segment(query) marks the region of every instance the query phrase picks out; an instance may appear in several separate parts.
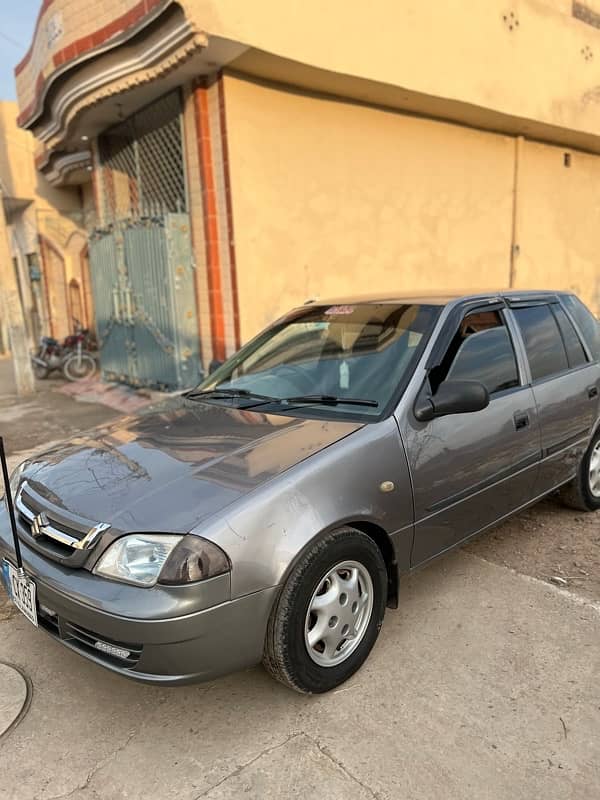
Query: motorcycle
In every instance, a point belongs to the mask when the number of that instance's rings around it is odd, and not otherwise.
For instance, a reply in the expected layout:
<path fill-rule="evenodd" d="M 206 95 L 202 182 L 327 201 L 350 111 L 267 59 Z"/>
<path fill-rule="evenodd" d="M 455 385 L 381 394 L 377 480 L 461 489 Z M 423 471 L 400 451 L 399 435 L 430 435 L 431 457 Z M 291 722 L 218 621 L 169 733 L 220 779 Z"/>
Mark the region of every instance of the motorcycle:
<path fill-rule="evenodd" d="M 34 373 L 38 379 L 45 379 L 54 371 L 61 371 L 67 380 L 76 381 L 91 377 L 96 372 L 97 366 L 96 361 L 89 351 L 93 344 L 93 340 L 89 331 L 83 328 L 78 320 L 74 319 L 75 325 L 75 332 L 65 338 L 62 344 L 53 337 L 42 337 L 37 351 L 32 357 L 32 364 Z"/>

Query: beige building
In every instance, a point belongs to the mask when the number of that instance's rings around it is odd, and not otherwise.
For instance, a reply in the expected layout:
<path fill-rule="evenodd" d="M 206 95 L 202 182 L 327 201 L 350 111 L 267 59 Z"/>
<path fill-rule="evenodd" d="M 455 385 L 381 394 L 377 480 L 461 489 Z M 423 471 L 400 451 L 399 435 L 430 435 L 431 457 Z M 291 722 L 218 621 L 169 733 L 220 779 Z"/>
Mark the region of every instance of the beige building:
<path fill-rule="evenodd" d="M 17 125 L 18 108 L 16 103 L 3 101 L 0 105 L 0 185 L 14 268 L 24 310 L 30 347 L 34 345 L 42 333 L 63 337 L 73 329 L 73 315 L 84 324 L 93 324 L 93 310 L 88 269 L 86 264 L 87 238 L 79 188 L 55 187 L 35 168 L 35 138 Z M 2 331 L 0 348 L 7 349 L 7 335 Z"/>
<path fill-rule="evenodd" d="M 95 206 L 96 228 L 90 239 L 91 269 L 99 334 L 106 354 L 105 374 L 134 383 L 177 384 L 166 362 L 200 356 L 204 365 L 231 352 L 286 309 L 311 297 L 350 293 L 498 287 L 573 289 L 600 315 L 600 0 L 449 0 L 443 3 L 318 0 L 178 0 L 44 0 L 31 48 L 16 70 L 21 125 L 36 136 L 38 170 L 56 186 L 77 185 L 83 207 Z M 152 346 L 159 350 L 164 363 L 150 363 Z"/>

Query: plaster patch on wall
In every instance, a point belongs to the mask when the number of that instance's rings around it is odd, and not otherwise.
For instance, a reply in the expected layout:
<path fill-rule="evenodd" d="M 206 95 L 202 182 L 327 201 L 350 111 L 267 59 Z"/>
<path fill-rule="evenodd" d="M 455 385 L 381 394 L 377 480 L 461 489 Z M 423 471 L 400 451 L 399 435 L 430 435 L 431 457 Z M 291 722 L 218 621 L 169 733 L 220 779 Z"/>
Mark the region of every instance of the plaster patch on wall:
<path fill-rule="evenodd" d="M 578 0 L 573 0 L 572 9 L 572 13 L 573 17 L 587 24 L 600 29 L 600 8 L 598 8 L 598 4 L 594 4 L 597 8 L 592 8 L 590 2 L 585 3 Z"/>
<path fill-rule="evenodd" d="M 600 102 L 600 86 L 596 86 L 587 90 L 582 96 L 582 101 L 583 105 L 587 105 Z"/>

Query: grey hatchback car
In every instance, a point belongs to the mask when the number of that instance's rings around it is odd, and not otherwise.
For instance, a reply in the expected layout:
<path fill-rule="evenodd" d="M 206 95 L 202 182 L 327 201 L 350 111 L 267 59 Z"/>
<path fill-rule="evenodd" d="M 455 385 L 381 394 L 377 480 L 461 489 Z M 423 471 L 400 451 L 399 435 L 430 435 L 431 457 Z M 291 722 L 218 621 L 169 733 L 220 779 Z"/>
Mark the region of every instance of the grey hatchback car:
<path fill-rule="evenodd" d="M 120 674 L 150 683 L 175 684 L 207 679 L 262 662 L 274 677 L 300 692 L 321 693 L 342 683 L 362 665 L 378 637 L 386 607 L 397 608 L 399 578 L 555 490 L 580 510 L 600 509 L 600 332 L 596 319 L 572 293 L 500 292 L 457 297 L 391 297 L 310 303 L 294 310 L 252 340 L 196 388 L 132 418 L 75 438 L 20 465 L 11 476 L 25 576 L 17 572 L 7 510 L 0 510 L 0 557 L 8 590 L 27 618 L 72 650 Z"/>

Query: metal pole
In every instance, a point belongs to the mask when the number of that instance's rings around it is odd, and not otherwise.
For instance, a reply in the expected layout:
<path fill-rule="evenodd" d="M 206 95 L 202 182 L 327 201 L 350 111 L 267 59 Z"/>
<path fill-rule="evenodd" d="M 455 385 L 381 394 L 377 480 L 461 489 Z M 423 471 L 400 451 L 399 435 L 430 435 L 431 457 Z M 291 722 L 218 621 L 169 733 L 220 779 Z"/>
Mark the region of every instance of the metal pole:
<path fill-rule="evenodd" d="M 6 498 L 6 502 L 9 514 L 17 564 L 19 574 L 22 576 L 24 575 L 20 545 L 17 533 L 12 494 L 9 479 L 8 469 L 4 445 L 4 441 L 2 436 L 0 436 L 0 459 L 2 470 Z"/>
<path fill-rule="evenodd" d="M 509 280 L 509 288 L 515 288 L 517 277 L 517 263 L 520 252 L 520 210 L 519 205 L 521 201 L 521 183 L 520 183 L 523 154 L 524 136 L 517 136 L 515 142 L 513 189 L 512 229 L 510 259 Z"/>

